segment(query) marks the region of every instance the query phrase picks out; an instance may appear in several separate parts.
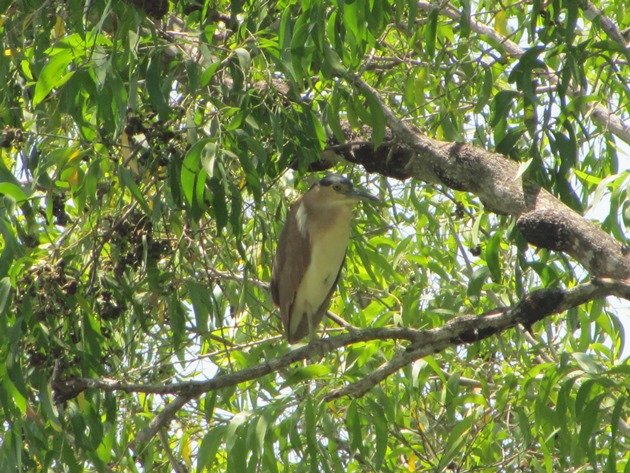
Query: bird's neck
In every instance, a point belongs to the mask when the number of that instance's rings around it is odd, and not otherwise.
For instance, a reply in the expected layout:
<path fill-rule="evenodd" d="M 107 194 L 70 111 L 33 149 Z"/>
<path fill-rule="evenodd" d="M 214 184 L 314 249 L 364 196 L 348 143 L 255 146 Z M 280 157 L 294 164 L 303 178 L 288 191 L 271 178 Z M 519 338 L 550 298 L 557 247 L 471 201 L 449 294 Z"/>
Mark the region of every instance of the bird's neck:
<path fill-rule="evenodd" d="M 349 231 L 353 212 L 353 206 L 344 204 L 322 205 L 313 205 L 309 208 L 308 203 L 305 209 L 307 216 L 306 221 L 310 228 L 316 228 L 320 231 L 345 230 Z"/>

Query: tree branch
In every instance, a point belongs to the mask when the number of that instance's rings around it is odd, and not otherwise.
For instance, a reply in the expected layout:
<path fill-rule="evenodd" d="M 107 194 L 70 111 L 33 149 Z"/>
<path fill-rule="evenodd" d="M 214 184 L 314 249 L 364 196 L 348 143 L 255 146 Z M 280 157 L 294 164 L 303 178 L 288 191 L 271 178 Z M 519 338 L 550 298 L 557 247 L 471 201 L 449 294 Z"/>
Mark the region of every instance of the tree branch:
<path fill-rule="evenodd" d="M 71 378 L 65 380 L 53 379 L 52 384 L 56 399 L 70 399 L 86 389 L 97 389 L 108 392 L 121 391 L 130 393 L 137 392 L 177 396 L 154 417 L 146 428 L 138 433 L 131 447 L 137 449 L 150 440 L 175 417 L 178 411 L 190 401 L 207 392 L 237 385 L 283 369 L 298 361 L 316 359 L 345 346 L 372 341 L 384 340 L 407 341 L 412 342 L 407 348 L 368 377 L 330 393 L 324 397 L 329 401 L 345 395 L 359 396 L 402 367 L 424 356 L 441 351 L 449 347 L 476 342 L 521 324 L 528 326 L 550 315 L 559 313 L 594 299 L 614 295 L 630 299 L 630 282 L 605 279 L 578 286 L 570 290 L 544 289 L 530 292 L 513 308 L 502 308 L 480 315 L 466 315 L 454 318 L 442 327 L 428 330 L 419 330 L 407 328 L 377 328 L 352 331 L 348 333 L 313 341 L 308 344 L 289 351 L 281 356 L 233 373 L 219 374 L 208 380 L 157 385 L 153 384 L 129 383 L 107 379 Z"/>
<path fill-rule="evenodd" d="M 600 103 L 586 102 L 583 106 L 583 111 L 591 114 L 594 119 L 604 128 L 625 142 L 630 144 L 630 126 Z M 499 44 L 503 49 L 503 54 L 520 59 L 526 51 L 512 41 L 500 34 L 491 27 L 469 19 L 470 29 L 478 34 L 486 36 L 492 40 L 492 44 Z M 599 16 L 602 28 L 612 39 L 621 45 L 624 51 L 628 51 L 623 38 L 612 21 L 605 16 L 587 0 L 580 0 L 580 6 L 586 11 Z M 417 4 L 420 10 L 427 11 L 438 9 L 439 13 L 455 21 L 461 21 L 461 13 L 447 5 L 438 5 L 420 0 Z M 550 71 L 546 69 L 546 74 L 552 84 L 556 84 L 557 80 Z M 574 87 L 570 87 L 569 92 L 575 96 L 584 94 Z"/>
<path fill-rule="evenodd" d="M 187 467 L 176 458 L 171 448 L 169 443 L 169 439 L 167 433 L 165 429 L 159 429 L 159 437 L 172 468 L 175 473 L 188 473 Z"/>
<path fill-rule="evenodd" d="M 521 323 L 528 326 L 550 315 L 560 313 L 606 294 L 626 294 L 630 288 L 630 282 L 618 281 L 601 284 L 598 280 L 590 284 L 586 284 L 567 291 L 548 289 L 534 291 L 528 294 L 514 307 L 492 311 L 481 316 L 456 317 L 440 328 L 427 331 L 435 333 L 439 331 L 439 336 L 427 337 L 431 340 L 415 342 L 395 358 L 387 362 L 368 376 L 354 383 L 333 391 L 325 396 L 325 400 L 330 401 L 343 396 L 360 397 L 376 385 L 401 368 L 425 356 L 441 351 L 451 346 L 475 342 L 502 332 Z"/>
<path fill-rule="evenodd" d="M 471 30 L 481 35 L 485 35 L 492 40 L 494 44 L 498 44 L 502 46 L 506 54 L 513 57 L 519 57 L 523 55 L 525 51 L 515 43 L 509 39 L 503 36 L 491 27 L 469 19 Z M 462 19 L 461 13 L 457 10 L 444 3 L 440 5 L 423 1 L 420 1 L 416 4 L 421 11 L 429 12 L 437 9 L 440 14 L 458 22 Z"/>
<path fill-rule="evenodd" d="M 626 41 L 614 22 L 607 16 L 589 0 L 580 0 L 578 3 L 580 7 L 584 10 L 585 16 L 592 21 L 597 19 L 602 29 L 610 39 L 616 43 L 628 61 L 630 61 L 630 48 L 626 45 Z"/>
<path fill-rule="evenodd" d="M 360 147 L 360 153 L 344 153 L 347 158 L 364 166 L 367 171 L 401 179 L 413 177 L 428 183 L 442 184 L 452 189 L 469 192 L 477 195 L 489 210 L 499 214 L 511 215 L 517 218 L 517 226 L 527 241 L 535 246 L 569 254 L 595 276 L 622 279 L 630 278 L 630 255 L 618 241 L 565 205 L 536 183 L 523 178 L 519 169 L 519 164 L 502 156 L 468 144 L 444 142 L 430 138 L 409 127 L 386 105 L 378 92 L 354 73 L 346 73 L 345 78 L 354 88 L 380 105 L 388 125 L 397 139 L 374 150 L 372 146 Z"/>

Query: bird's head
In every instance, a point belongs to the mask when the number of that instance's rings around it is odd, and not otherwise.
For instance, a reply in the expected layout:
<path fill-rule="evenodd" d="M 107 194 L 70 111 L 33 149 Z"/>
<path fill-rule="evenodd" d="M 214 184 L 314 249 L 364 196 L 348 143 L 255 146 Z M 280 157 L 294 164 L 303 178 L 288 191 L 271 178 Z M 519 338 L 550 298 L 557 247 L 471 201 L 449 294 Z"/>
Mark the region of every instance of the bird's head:
<path fill-rule="evenodd" d="M 353 205 L 361 201 L 367 201 L 378 202 L 379 199 L 365 190 L 355 187 L 350 179 L 336 174 L 330 174 L 319 181 L 312 187 L 310 192 L 314 193 L 319 204 L 340 205 Z"/>

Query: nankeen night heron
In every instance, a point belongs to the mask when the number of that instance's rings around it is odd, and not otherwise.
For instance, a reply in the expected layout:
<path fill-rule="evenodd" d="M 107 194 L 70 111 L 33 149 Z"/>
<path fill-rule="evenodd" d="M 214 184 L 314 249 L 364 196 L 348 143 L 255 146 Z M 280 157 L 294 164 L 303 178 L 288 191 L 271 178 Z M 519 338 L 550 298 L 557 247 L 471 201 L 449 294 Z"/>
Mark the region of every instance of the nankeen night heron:
<path fill-rule="evenodd" d="M 340 274 L 348 246 L 353 208 L 360 201 L 379 201 L 376 197 L 364 190 L 355 188 L 350 180 L 338 175 L 328 175 L 315 184 L 298 200 L 291 207 L 279 240 L 272 272 L 271 290 L 274 303 L 279 307 L 284 330 L 289 343 L 295 343 L 307 335 L 313 336 L 317 327 L 327 311 Z"/>

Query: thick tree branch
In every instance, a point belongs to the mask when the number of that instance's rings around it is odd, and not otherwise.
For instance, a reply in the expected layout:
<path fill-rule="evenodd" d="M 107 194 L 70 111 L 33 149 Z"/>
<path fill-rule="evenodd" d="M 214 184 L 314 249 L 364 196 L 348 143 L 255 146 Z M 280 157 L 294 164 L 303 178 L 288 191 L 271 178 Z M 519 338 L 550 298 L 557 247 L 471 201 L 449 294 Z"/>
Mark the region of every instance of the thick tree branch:
<path fill-rule="evenodd" d="M 281 356 L 233 373 L 219 374 L 206 381 L 191 381 L 167 384 L 152 384 L 130 383 L 106 379 L 73 378 L 62 380 L 53 378 L 52 383 L 56 398 L 67 400 L 87 389 L 97 389 L 108 392 L 121 391 L 130 393 L 137 392 L 176 396 L 137 436 L 131 448 L 138 448 L 151 439 L 176 416 L 177 412 L 190 401 L 207 392 L 237 385 L 283 369 L 298 361 L 319 358 L 340 348 L 357 343 L 382 340 L 408 341 L 412 343 L 406 349 L 371 375 L 355 383 L 330 393 L 325 398 L 330 400 L 346 395 L 359 396 L 394 372 L 409 363 L 429 354 L 438 352 L 452 346 L 472 343 L 502 332 L 519 324 L 530 325 L 552 314 L 556 314 L 598 298 L 614 295 L 630 299 L 630 282 L 606 279 L 594 281 L 568 290 L 543 289 L 527 294 L 518 305 L 511 308 L 500 308 L 482 315 L 467 315 L 454 318 L 442 327 L 429 330 L 418 330 L 407 328 L 381 328 L 357 330 L 344 334 L 317 340 L 296 349 L 291 350 Z"/>
<path fill-rule="evenodd" d="M 406 125 L 384 102 L 379 93 L 357 75 L 348 72 L 345 77 L 359 92 L 380 104 L 388 125 L 397 139 L 383 145 L 375 150 L 370 147 L 361 147 L 359 152 L 345 153 L 346 157 L 364 166 L 366 170 L 401 179 L 412 177 L 430 183 L 439 183 L 455 190 L 470 192 L 478 196 L 489 210 L 500 214 L 511 215 L 517 218 L 517 226 L 528 242 L 538 247 L 567 253 L 580 263 L 595 276 L 622 279 L 630 278 L 630 256 L 620 243 L 596 226 L 569 208 L 536 183 L 526 180 L 519 171 L 519 164 L 502 156 L 468 144 L 444 142 L 427 137 Z"/>
<path fill-rule="evenodd" d="M 586 102 L 583 106 L 584 113 L 590 114 L 604 129 L 608 130 L 623 141 L 630 144 L 630 126 L 600 103 Z M 503 54 L 516 58 L 521 58 L 526 51 L 512 41 L 500 34 L 491 27 L 477 22 L 471 18 L 469 21 L 471 30 L 492 40 L 492 44 L 498 45 L 503 48 Z M 610 35 L 612 39 L 619 43 L 625 51 L 629 51 L 621 35 L 613 23 L 598 10 L 587 0 L 580 0 L 581 5 L 587 14 L 591 12 L 597 12 L 592 14 L 598 16 L 605 32 Z M 427 11 L 438 9 L 439 13 L 455 21 L 461 21 L 461 13 L 448 5 L 438 5 L 420 0 L 417 4 L 420 10 Z M 557 80 L 552 72 L 546 69 L 546 75 L 552 84 L 556 84 Z M 571 86 L 569 91 L 573 96 L 585 94 Z"/>
<path fill-rule="evenodd" d="M 550 315 L 559 313 L 606 294 L 614 294 L 621 297 L 629 294 L 630 282 L 613 282 L 609 280 L 605 282 L 596 281 L 592 284 L 579 286 L 569 291 L 557 290 L 540 290 L 529 293 L 515 306 L 511 308 L 501 309 L 478 316 L 459 317 L 450 321 L 442 327 L 434 330 L 440 333 L 439 337 L 432 338 L 431 342 L 423 341 L 415 342 L 402 353 L 384 364 L 367 377 L 328 394 L 325 399 L 329 401 L 344 396 L 360 397 L 377 384 L 403 367 L 423 357 L 455 345 L 475 342 L 504 331 L 521 323 L 528 326 Z M 468 329 L 462 330 L 468 324 Z"/>

